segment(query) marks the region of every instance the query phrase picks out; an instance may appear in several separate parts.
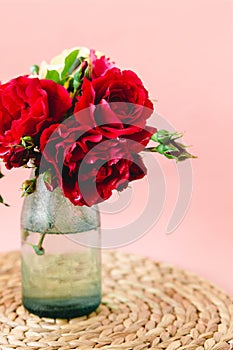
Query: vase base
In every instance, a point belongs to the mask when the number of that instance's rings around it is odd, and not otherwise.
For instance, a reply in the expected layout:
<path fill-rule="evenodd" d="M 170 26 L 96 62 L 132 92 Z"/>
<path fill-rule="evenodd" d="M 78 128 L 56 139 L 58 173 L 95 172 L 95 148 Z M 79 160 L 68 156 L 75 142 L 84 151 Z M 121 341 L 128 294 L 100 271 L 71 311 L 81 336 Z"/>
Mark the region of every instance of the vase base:
<path fill-rule="evenodd" d="M 45 299 L 37 298 L 23 297 L 23 304 L 26 309 L 30 312 L 40 317 L 42 317 L 68 319 L 86 315 L 88 315 L 97 309 L 101 302 L 101 295 L 95 296 L 83 297 L 68 299 Z"/>

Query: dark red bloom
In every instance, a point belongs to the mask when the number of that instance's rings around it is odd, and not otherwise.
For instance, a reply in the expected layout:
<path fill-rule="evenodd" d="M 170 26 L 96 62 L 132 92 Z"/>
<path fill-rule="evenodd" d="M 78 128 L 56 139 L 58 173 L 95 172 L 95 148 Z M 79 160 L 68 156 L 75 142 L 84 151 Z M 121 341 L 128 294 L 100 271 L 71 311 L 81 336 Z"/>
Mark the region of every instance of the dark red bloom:
<path fill-rule="evenodd" d="M 0 145 L 0 154 L 3 161 L 4 162 L 7 169 L 11 169 L 14 167 L 19 167 L 23 165 L 21 164 L 26 164 L 29 160 L 29 153 L 24 147 L 20 146 L 18 146 L 6 149 L 7 148 L 2 148 L 2 151 Z"/>
<path fill-rule="evenodd" d="M 99 128 L 105 137 L 110 139 L 123 136 L 130 135 L 137 133 L 144 129 L 147 121 L 153 111 L 153 105 L 148 97 L 148 93 L 141 81 L 135 73 L 128 70 L 122 71 L 117 68 L 113 68 L 106 71 L 104 75 L 91 81 L 84 79 L 82 90 L 82 95 L 78 97 L 78 101 L 75 106 L 74 112 L 78 123 L 82 125 L 88 125 L 92 128 Z M 140 142 L 140 134 L 138 134 L 137 142 Z M 151 130 L 151 135 L 156 129 Z"/>
<path fill-rule="evenodd" d="M 53 191 L 56 187 L 60 187 L 64 195 L 75 205 L 84 205 L 91 206 L 107 199 L 112 195 L 113 190 L 121 191 L 127 187 L 129 182 L 144 177 L 147 172 L 146 168 L 139 154 L 147 145 L 156 129 L 147 125 L 147 120 L 153 112 L 153 105 L 148 96 L 148 92 L 139 78 L 135 73 L 129 70 L 120 70 L 105 56 L 97 57 L 95 51 L 91 49 L 89 57 L 79 57 L 75 60 L 74 53 L 66 58 L 64 69 L 60 76 L 58 72 L 52 72 L 50 77 L 60 84 L 47 79 L 30 78 L 24 75 L 11 80 L 7 83 L 0 85 L 0 157 L 8 168 L 24 166 L 30 162 L 35 169 L 35 178 L 41 173 L 48 190 Z"/>
<path fill-rule="evenodd" d="M 5 84 L 0 85 L 0 157 L 4 159 L 9 168 L 26 164 L 27 158 L 24 151 L 18 147 L 21 143 L 22 136 L 31 136 L 36 144 L 42 131 L 48 126 L 55 122 L 59 122 L 63 119 L 64 115 L 71 107 L 72 101 L 66 89 L 50 80 L 40 80 L 36 78 L 29 78 L 25 76 L 21 76 L 12 80 Z"/>
<path fill-rule="evenodd" d="M 77 173 L 70 177 L 64 176 L 63 187 L 63 194 L 75 205 L 83 206 L 84 205 L 91 206 L 108 199 L 112 194 L 113 190 L 121 191 L 126 188 L 131 181 L 143 178 L 146 174 L 146 169 L 139 155 L 134 153 L 134 160 L 121 159 L 115 162 L 108 162 L 98 169 L 98 170 L 93 167 L 96 165 L 90 165 L 90 175 L 83 181 L 78 177 Z"/>
<path fill-rule="evenodd" d="M 114 67 L 114 63 L 110 61 L 110 59 L 105 57 L 104 55 L 99 58 L 98 59 L 94 50 L 90 50 L 90 54 L 89 58 L 90 62 L 91 78 L 91 80 L 93 80 L 101 76 L 108 70 Z"/>
<path fill-rule="evenodd" d="M 62 171 L 64 164 L 69 170 L 69 175 L 76 171 L 77 163 L 83 159 L 90 149 L 103 140 L 102 134 L 98 131 L 82 126 L 78 125 L 74 117 L 70 117 L 62 124 L 54 124 L 44 130 L 40 139 L 40 148 L 43 155 L 41 166 L 43 169 L 47 167 L 46 162 L 52 165 L 52 167 L 55 171 L 59 179 L 62 177 Z"/>
<path fill-rule="evenodd" d="M 121 190 L 127 187 L 129 182 L 143 177 L 146 173 L 146 169 L 139 155 L 129 147 L 130 140 L 121 138 L 110 140 L 105 138 L 98 130 L 92 129 L 88 130 L 83 126 L 75 127 L 76 120 L 71 118 L 61 125 L 60 124 L 54 125 L 44 131 L 41 137 L 41 148 L 43 156 L 40 168 L 40 172 L 50 169 L 53 180 L 49 185 L 50 189 L 59 185 L 65 195 L 74 205 L 86 205 L 90 206 L 108 199 L 111 195 L 114 189 Z"/>
<path fill-rule="evenodd" d="M 136 153 L 131 153 L 125 149 L 127 144 L 123 145 L 118 141 L 111 141 L 113 145 L 109 146 L 109 140 L 106 145 L 102 147 L 97 146 L 97 151 L 94 149 L 79 163 L 76 171 L 70 177 L 68 173 L 68 168 L 65 167 L 63 171 L 63 184 L 62 186 L 64 195 L 75 205 L 84 205 L 91 206 L 108 199 L 112 195 L 112 191 L 115 190 L 121 191 L 128 187 L 129 182 L 140 179 L 146 175 L 147 171 L 140 156 Z"/>
<path fill-rule="evenodd" d="M 141 178 L 146 174 L 146 169 L 138 153 L 145 148 L 156 129 L 146 126 L 146 122 L 153 111 L 153 106 L 148 97 L 148 93 L 135 73 L 128 71 L 121 72 L 118 68 L 108 69 L 102 76 L 91 81 L 84 79 L 81 98 L 79 97 L 74 110 L 74 116 L 69 117 L 63 124 L 52 125 L 41 134 L 40 145 L 44 157 L 41 166 L 42 171 L 48 167 L 52 171 L 55 187 L 58 183 L 64 194 L 74 205 L 92 205 L 108 199 L 114 189 L 121 190 L 127 187 L 128 182 Z"/>

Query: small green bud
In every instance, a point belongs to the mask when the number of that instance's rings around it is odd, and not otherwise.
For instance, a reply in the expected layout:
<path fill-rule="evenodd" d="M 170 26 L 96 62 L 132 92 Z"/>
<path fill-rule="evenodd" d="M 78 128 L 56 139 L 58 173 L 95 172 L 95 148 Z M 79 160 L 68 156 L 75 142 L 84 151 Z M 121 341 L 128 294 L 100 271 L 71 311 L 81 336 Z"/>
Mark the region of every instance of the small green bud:
<path fill-rule="evenodd" d="M 166 130 L 160 129 L 162 130 L 158 130 L 151 138 L 153 141 L 158 142 L 162 144 L 166 144 L 173 140 L 174 140 L 183 136 L 181 133 L 176 132 L 172 132 L 172 133 Z"/>
<path fill-rule="evenodd" d="M 32 75 L 38 75 L 39 73 L 39 66 L 35 64 L 30 67 L 30 71 Z"/>
<path fill-rule="evenodd" d="M 145 149 L 148 151 L 153 152 L 157 152 L 163 155 L 167 158 L 170 159 L 175 159 L 178 163 L 178 161 L 182 161 L 189 158 L 197 158 L 186 151 L 187 146 L 184 145 L 178 142 L 176 142 L 176 140 L 182 137 L 182 133 L 175 132 L 171 132 L 161 129 L 163 130 L 158 130 L 151 138 L 151 140 L 159 143 L 159 145 L 155 147 Z"/>
<path fill-rule="evenodd" d="M 162 144 L 159 145 L 155 148 L 155 152 L 156 151 L 161 154 L 164 154 L 165 148 L 166 147 Z"/>
<path fill-rule="evenodd" d="M 34 191 L 35 193 L 36 187 L 36 178 L 32 178 L 34 179 L 27 180 L 23 182 L 21 189 L 23 192 L 22 191 L 22 196 L 25 196 L 33 193 Z"/>
<path fill-rule="evenodd" d="M 158 130 L 157 133 L 156 133 L 152 136 L 152 140 L 156 142 L 158 142 L 162 144 L 166 143 L 166 142 L 170 141 L 171 137 L 169 132 L 165 130 Z"/>

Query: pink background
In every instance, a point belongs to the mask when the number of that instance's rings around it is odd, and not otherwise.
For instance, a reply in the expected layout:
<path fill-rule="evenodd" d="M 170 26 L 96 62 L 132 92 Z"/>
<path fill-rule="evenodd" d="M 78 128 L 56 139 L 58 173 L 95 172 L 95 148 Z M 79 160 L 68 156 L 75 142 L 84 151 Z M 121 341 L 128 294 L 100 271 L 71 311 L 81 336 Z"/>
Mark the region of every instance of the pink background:
<path fill-rule="evenodd" d="M 27 73 L 30 65 L 52 57 L 64 49 L 77 45 L 95 48 L 108 54 L 120 67 L 135 70 L 143 79 L 152 96 L 157 99 L 156 106 L 157 112 L 162 115 L 179 130 L 184 131 L 186 143 L 194 145 L 191 151 L 199 156 L 192 164 L 194 175 L 192 200 L 187 214 L 181 224 L 172 235 L 165 235 L 165 229 L 174 206 L 178 187 L 177 177 L 174 165 L 170 162 L 162 162 L 167 184 L 167 197 L 164 211 L 155 227 L 140 240 L 121 249 L 172 263 L 195 272 L 213 281 L 233 295 L 233 279 L 231 274 L 233 245 L 233 229 L 232 200 L 233 196 L 232 175 L 232 142 L 233 112 L 233 0 L 146 0 L 142 1 L 128 0 L 79 0 L 36 1 L 0 0 L 0 44 L 1 50 L 0 63 L 0 80 L 4 81 L 19 73 Z M 27 177 L 27 171 L 10 171 L 0 183 L 0 191 L 11 205 L 10 209 L 0 206 L 1 223 L 0 238 L 0 251 L 19 249 L 19 215 L 22 202 L 19 189 L 22 181 Z"/>

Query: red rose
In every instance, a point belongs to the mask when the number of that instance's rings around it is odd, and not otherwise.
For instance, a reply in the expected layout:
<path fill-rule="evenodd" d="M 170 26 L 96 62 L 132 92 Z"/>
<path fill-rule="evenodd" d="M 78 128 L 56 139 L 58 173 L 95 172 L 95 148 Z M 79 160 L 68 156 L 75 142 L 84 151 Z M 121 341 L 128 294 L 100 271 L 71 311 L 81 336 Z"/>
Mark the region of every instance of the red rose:
<path fill-rule="evenodd" d="M 153 105 L 148 97 L 148 93 L 138 76 L 134 72 L 127 70 L 121 72 L 117 67 L 106 71 L 104 75 L 91 81 L 84 79 L 82 90 L 82 95 L 78 97 L 78 101 L 75 106 L 74 112 L 77 116 L 77 122 L 82 125 L 88 125 L 93 128 L 99 128 L 104 136 L 111 139 L 117 137 L 135 134 L 145 128 L 146 121 L 153 112 Z M 137 142 L 140 142 L 140 134 L 138 134 Z M 156 129 L 151 130 L 151 135 Z"/>
<path fill-rule="evenodd" d="M 101 76 L 108 70 L 114 67 L 114 63 L 110 61 L 110 59 L 105 57 L 104 55 L 99 58 L 97 58 L 97 57 L 94 50 L 90 50 L 90 56 L 89 56 L 91 72 L 91 79 L 93 80 Z"/>
<path fill-rule="evenodd" d="M 40 167 L 40 172 L 50 169 L 52 176 L 52 182 L 46 185 L 50 190 L 54 188 L 58 185 L 62 189 L 65 196 L 69 198 L 72 203 L 76 205 L 93 205 L 109 198 L 114 189 L 121 190 L 127 187 L 128 182 L 141 178 L 146 174 L 146 169 L 139 155 L 135 152 L 133 152 L 132 141 L 122 138 L 110 140 L 106 139 L 99 131 L 94 129 L 88 130 L 83 126 L 76 126 L 75 118 L 71 118 L 61 125 L 53 125 L 43 131 L 41 138 L 41 149 L 44 157 Z"/>
<path fill-rule="evenodd" d="M 7 83 L 0 86 L 0 155 L 4 160 L 9 168 L 26 164 L 28 160 L 25 156 L 25 152 L 21 149 L 21 156 L 18 147 L 21 143 L 22 136 L 31 136 L 36 144 L 39 136 L 43 129 L 53 123 L 61 121 L 66 113 L 72 105 L 72 101 L 66 89 L 50 80 L 40 80 L 36 78 L 30 78 L 22 76 L 11 80 Z M 15 158 L 18 162 L 10 161 Z"/>
<path fill-rule="evenodd" d="M 78 126 L 74 118 L 71 117 L 62 124 L 54 124 L 44 130 L 40 139 L 40 148 L 43 155 L 41 169 L 46 170 L 50 163 L 57 176 L 60 180 L 63 165 L 67 166 L 69 170 L 69 175 L 76 171 L 77 165 L 78 162 L 83 159 L 90 149 L 103 140 L 103 137 L 101 133 L 92 129 L 88 130 L 85 126 Z"/>
<path fill-rule="evenodd" d="M 5 162 L 5 165 L 7 169 L 10 169 L 14 167 L 19 167 L 23 164 L 25 164 L 28 162 L 29 158 L 29 153 L 25 148 L 21 146 L 17 146 L 17 147 L 7 149 L 3 148 L 2 149 L 2 154 L 1 151 L 1 146 L 0 148 L 0 152 L 2 160 Z M 4 152 L 5 149 L 5 154 Z"/>
<path fill-rule="evenodd" d="M 63 125 L 54 125 L 44 131 L 41 137 L 41 143 L 40 147 L 44 154 L 45 164 L 42 169 L 51 168 L 55 186 L 57 182 L 63 190 L 64 195 L 70 199 L 74 205 L 93 205 L 110 197 L 114 189 L 122 189 L 127 187 L 128 182 L 142 177 L 146 174 L 146 169 L 138 153 L 145 148 L 156 129 L 146 126 L 146 122 L 153 110 L 153 106 L 148 97 L 148 93 L 135 73 L 114 68 L 106 71 L 103 76 L 91 81 L 85 78 L 82 88 L 82 94 L 75 106 L 74 116 L 67 119 Z M 104 141 L 110 142 L 107 148 Z"/>
<path fill-rule="evenodd" d="M 127 152 L 125 148 L 116 141 L 115 144 L 102 151 L 100 149 L 95 156 L 95 152 L 89 157 L 80 162 L 77 170 L 70 176 L 66 167 L 63 170 L 63 182 L 62 186 L 64 195 L 75 205 L 84 205 L 91 206 L 107 199 L 112 195 L 112 191 L 116 190 L 120 191 L 128 187 L 128 183 L 134 180 L 143 178 L 147 172 L 146 168 L 139 154 Z"/>

